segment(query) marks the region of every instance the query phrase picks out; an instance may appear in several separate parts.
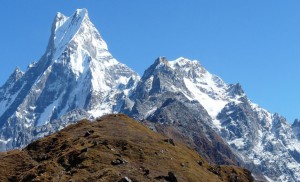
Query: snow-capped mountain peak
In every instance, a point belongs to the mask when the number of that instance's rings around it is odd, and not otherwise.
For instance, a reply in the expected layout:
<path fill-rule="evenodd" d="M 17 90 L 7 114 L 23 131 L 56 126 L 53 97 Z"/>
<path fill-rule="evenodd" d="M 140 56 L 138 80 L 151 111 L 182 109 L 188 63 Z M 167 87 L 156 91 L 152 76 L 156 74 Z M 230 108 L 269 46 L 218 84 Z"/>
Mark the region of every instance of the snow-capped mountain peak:
<path fill-rule="evenodd" d="M 126 106 L 124 111 L 137 118 L 142 119 L 147 119 L 156 118 L 153 122 L 171 123 L 182 122 L 177 120 L 183 112 L 176 110 L 181 107 L 179 103 L 183 102 L 182 104 L 192 103 L 193 107 L 188 106 L 191 112 L 198 103 L 203 107 L 209 117 L 205 117 L 205 112 L 200 112 L 201 107 L 198 107 L 197 114 L 203 116 L 199 122 L 205 120 L 210 122 L 209 124 L 230 146 L 235 153 L 245 162 L 247 167 L 259 173 L 262 172 L 269 181 L 298 181 L 300 174 L 300 145 L 299 141 L 300 125 L 298 120 L 294 123 L 292 128 L 283 117 L 277 114 L 273 114 L 253 103 L 248 99 L 240 84 L 227 84 L 219 77 L 208 72 L 198 61 L 194 61 L 184 58 L 179 58 L 173 61 L 169 61 L 163 57 L 159 57 L 145 72 L 132 97 L 131 107 Z M 178 103 L 168 109 L 167 105 L 174 101 Z"/>
<path fill-rule="evenodd" d="M 52 31 L 48 47 L 52 48 L 48 54 L 52 54 L 54 60 L 56 60 L 60 54 L 61 54 L 65 51 L 76 51 L 76 49 L 81 48 L 87 51 L 92 58 L 103 57 L 107 57 L 112 56 L 108 52 L 107 44 L 105 42 L 102 38 L 98 31 L 90 20 L 87 9 L 77 9 L 73 15 L 69 17 L 66 16 L 61 13 L 57 13 L 53 23 Z"/>
<path fill-rule="evenodd" d="M 228 93 L 228 89 L 232 88 L 234 86 L 225 84 L 220 78 L 208 72 L 199 62 L 195 60 L 191 60 L 181 57 L 173 61 L 169 61 L 164 57 L 158 57 L 155 61 L 145 72 L 142 78 L 143 85 L 139 85 L 138 90 L 142 90 L 147 93 L 151 94 L 156 93 L 162 93 L 166 92 L 177 93 L 181 93 L 185 95 L 190 101 L 196 101 L 200 103 L 206 110 L 210 115 L 215 122 L 218 127 L 221 124 L 216 119 L 218 113 L 220 113 L 224 106 L 230 102 L 239 102 L 238 99 L 244 95 L 239 95 L 233 92 Z M 155 111 L 154 107 L 149 109 L 149 114 Z M 142 95 L 147 95 L 149 94 L 139 93 Z"/>
<path fill-rule="evenodd" d="M 9 92 L 12 88 L 16 82 L 24 76 L 24 74 L 20 69 L 19 67 L 16 67 L 12 74 L 9 77 L 7 81 L 6 81 L 2 87 L 0 87 L 0 95 L 1 93 L 0 100 L 2 96 L 3 97 L 5 96 L 2 94 L 8 94 L 5 92 Z"/>
<path fill-rule="evenodd" d="M 174 69 L 178 68 L 189 67 L 190 67 L 194 65 L 201 69 L 202 68 L 203 68 L 199 62 L 200 61 L 194 60 L 190 60 L 186 58 L 182 57 L 180 57 L 172 61 L 169 61 L 170 66 Z"/>
<path fill-rule="evenodd" d="M 191 60 L 181 57 L 173 61 L 168 61 L 168 64 L 178 76 L 181 78 L 186 89 L 184 92 L 191 100 L 197 100 L 207 111 L 213 119 L 216 119 L 217 114 L 222 110 L 227 103 L 232 102 L 238 102 L 238 98 L 241 96 L 236 97 L 236 93 L 233 98 L 232 95 L 228 94 L 228 90 L 230 86 L 226 84 L 222 79 L 217 76 L 210 73 L 201 65 L 199 61 L 195 60 Z"/>
<path fill-rule="evenodd" d="M 124 99 L 131 93 L 134 87 L 139 80 L 139 76 L 127 66 L 117 61 L 110 53 L 105 42 L 98 31 L 90 20 L 86 9 L 78 9 L 72 16 L 68 17 L 61 13 L 57 13 L 54 20 L 48 45 L 45 53 L 40 60 L 35 63 L 29 65 L 24 75 L 19 70 L 15 71 L 14 75 L 9 88 L 5 89 L 1 87 L 0 92 L 2 95 L 0 98 L 0 126 L 3 126 L 0 132 L 0 148 L 7 149 L 21 145 L 27 138 L 18 139 L 20 129 L 25 130 L 46 125 L 51 121 L 57 120 L 60 118 L 70 118 L 66 115 L 72 115 L 70 121 L 76 120 L 83 114 L 81 117 L 97 117 L 109 113 L 117 112 Z M 6 127 L 13 129 L 7 133 Z M 1 141 L 12 141 L 4 143 L 1 147 Z"/>

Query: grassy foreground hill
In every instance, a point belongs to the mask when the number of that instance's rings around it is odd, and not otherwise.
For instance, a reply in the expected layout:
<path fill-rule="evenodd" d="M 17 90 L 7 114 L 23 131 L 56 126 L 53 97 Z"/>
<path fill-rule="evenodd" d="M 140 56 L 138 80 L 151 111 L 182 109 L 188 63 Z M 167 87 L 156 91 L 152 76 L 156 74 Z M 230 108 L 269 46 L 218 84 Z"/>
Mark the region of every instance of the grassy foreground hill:
<path fill-rule="evenodd" d="M 60 181 L 74 182 L 89 181 L 111 181 L 115 182 L 156 181 L 184 182 L 235 181 L 253 181 L 251 174 L 248 170 L 233 166 L 225 166 L 211 165 L 203 158 L 198 153 L 179 142 L 161 135 L 152 131 L 147 127 L 125 115 L 119 114 L 104 116 L 93 122 L 87 120 L 83 120 L 60 131 L 30 144 L 21 151 L 16 150 L 0 153 L 0 181 Z"/>

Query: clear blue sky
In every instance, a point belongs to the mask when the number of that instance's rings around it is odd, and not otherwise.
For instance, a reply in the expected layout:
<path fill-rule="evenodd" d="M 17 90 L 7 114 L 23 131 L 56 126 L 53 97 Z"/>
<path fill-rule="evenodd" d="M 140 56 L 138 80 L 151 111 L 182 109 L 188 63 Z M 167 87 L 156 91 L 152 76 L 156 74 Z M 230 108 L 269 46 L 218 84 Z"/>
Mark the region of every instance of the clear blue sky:
<path fill-rule="evenodd" d="M 251 100 L 272 112 L 277 112 L 286 117 L 291 123 L 296 117 L 300 117 L 300 74 L 300 1 L 264 0 L 143 0 L 91 0 L 87 1 L 39 0 L 22 1 L 12 0 L 2 0 L 1 5 L 0 51 L 1 55 L 0 78 L 0 85 L 2 85 L 17 65 L 24 71 L 30 62 L 37 60 L 41 57 L 46 48 L 50 32 L 51 25 L 55 14 L 59 11 L 69 16 L 78 8 L 87 8 L 91 19 L 107 43 L 112 54 L 121 62 L 126 64 L 141 75 L 146 68 L 153 63 L 154 59 L 159 56 L 165 56 L 171 60 L 181 56 L 186 58 L 199 60 L 206 69 L 222 78 L 228 83 L 240 82 Z"/>

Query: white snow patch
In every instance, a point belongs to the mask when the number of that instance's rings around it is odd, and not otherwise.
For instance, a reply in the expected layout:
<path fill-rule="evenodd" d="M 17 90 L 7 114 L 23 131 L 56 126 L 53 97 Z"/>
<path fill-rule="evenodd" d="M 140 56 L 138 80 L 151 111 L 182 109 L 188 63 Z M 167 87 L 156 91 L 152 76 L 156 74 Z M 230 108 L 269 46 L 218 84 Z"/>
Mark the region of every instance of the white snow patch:
<path fill-rule="evenodd" d="M 92 80 L 91 81 L 93 90 L 98 91 L 107 91 L 111 89 L 106 83 L 106 78 L 104 77 L 105 73 L 105 67 L 101 64 L 97 64 L 96 60 L 92 60 L 91 65 Z"/>
<path fill-rule="evenodd" d="M 34 106 L 29 106 L 30 111 L 31 110 L 35 110 L 37 108 Z"/>
<path fill-rule="evenodd" d="M 78 78 L 80 74 L 81 74 L 85 71 L 83 70 L 88 67 L 88 56 L 87 58 L 86 54 L 82 53 L 82 51 L 78 51 L 75 53 L 70 55 L 70 63 L 71 69 L 73 72 L 77 77 Z"/>
<path fill-rule="evenodd" d="M 256 158 L 253 160 L 253 163 L 256 165 L 260 165 L 261 164 L 261 160 L 260 160 Z"/>
<path fill-rule="evenodd" d="M 272 182 L 274 181 L 266 176 L 264 176 L 268 181 L 268 182 Z"/>
<path fill-rule="evenodd" d="M 59 99 L 58 99 L 51 104 L 46 107 L 43 112 L 39 117 L 38 121 L 37 122 L 37 126 L 41 126 L 48 123 L 50 120 L 54 110 L 58 105 L 59 103 Z"/>
<path fill-rule="evenodd" d="M 184 82 L 189 91 L 192 93 L 194 98 L 199 101 L 199 102 L 206 110 L 213 119 L 215 119 L 217 115 L 224 107 L 228 102 L 220 99 L 214 99 L 210 97 L 205 93 L 204 93 L 192 82 L 189 79 L 185 78 L 184 77 Z"/>
<path fill-rule="evenodd" d="M 220 120 L 216 119 L 212 119 L 212 121 L 215 127 L 219 130 L 223 129 L 222 128 Z"/>
<path fill-rule="evenodd" d="M 233 140 L 227 143 L 231 144 L 229 145 L 234 145 L 239 149 L 243 148 L 245 146 L 244 139 L 242 138 L 238 138 L 234 140 Z"/>
<path fill-rule="evenodd" d="M 12 140 L 10 137 L 8 140 L 4 140 L 0 139 L 0 142 L 6 145 L 6 144 Z"/>
<path fill-rule="evenodd" d="M 14 101 L 19 94 L 22 89 L 23 89 L 24 85 L 24 83 L 22 86 L 15 94 L 6 96 L 6 98 L 1 101 L 0 104 L 0 116 L 5 112 Z"/>
<path fill-rule="evenodd" d="M 157 109 L 157 107 L 155 107 L 151 109 L 146 113 L 144 118 L 146 118 L 150 115 L 154 113 Z"/>
<path fill-rule="evenodd" d="M 96 118 L 102 116 L 106 114 L 108 114 L 112 113 L 111 107 L 106 104 L 102 104 L 101 106 L 102 107 L 98 109 L 98 108 L 93 109 L 88 111 L 88 113 L 92 115 L 92 116 Z"/>
<path fill-rule="evenodd" d="M 196 60 L 194 60 L 192 61 L 183 57 L 181 57 L 177 58 L 177 59 L 173 61 L 169 61 L 168 64 L 169 64 L 171 68 L 176 69 L 176 67 L 182 67 L 186 65 L 186 64 L 190 64 L 190 63 L 194 64 L 198 64 L 200 63 Z"/>
<path fill-rule="evenodd" d="M 128 83 L 129 79 L 130 78 L 122 76 L 120 77 L 119 78 L 117 81 L 118 84 L 122 84 L 126 85 Z"/>

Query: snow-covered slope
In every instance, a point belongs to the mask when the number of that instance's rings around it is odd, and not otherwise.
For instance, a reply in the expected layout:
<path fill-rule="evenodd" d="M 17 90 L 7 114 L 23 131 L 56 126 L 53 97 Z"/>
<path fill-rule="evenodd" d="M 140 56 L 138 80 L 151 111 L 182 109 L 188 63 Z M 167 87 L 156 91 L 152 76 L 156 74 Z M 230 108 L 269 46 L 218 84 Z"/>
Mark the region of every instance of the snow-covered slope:
<path fill-rule="evenodd" d="M 222 81 L 218 78 L 210 74 L 196 61 L 192 62 L 184 58 L 180 58 L 173 62 L 168 62 L 165 58 L 161 57 L 156 60 L 154 64 L 148 68 L 130 97 L 126 99 L 121 111 L 122 112 L 140 120 L 152 121 L 147 124 L 159 131 L 166 130 L 165 135 L 181 140 L 182 135 L 185 142 L 190 143 L 201 155 L 206 157 L 210 162 L 221 164 L 232 164 L 243 163 L 230 149 L 228 145 L 218 135 L 213 128 L 216 128 L 213 123 L 212 119 L 205 107 L 211 107 L 208 105 L 202 105 L 197 99 L 204 95 L 211 92 L 210 88 L 201 81 L 202 77 L 214 83 L 213 88 L 219 86 L 212 80 Z M 185 85 L 187 80 L 198 84 L 199 88 L 204 84 L 205 89 L 201 90 L 199 93 L 197 88 L 191 92 L 189 85 Z M 215 103 L 224 102 L 229 98 L 222 98 L 216 94 L 211 97 L 216 97 L 220 100 L 215 100 Z M 206 95 L 206 98 L 213 100 L 210 96 Z M 218 89 L 222 89 L 220 85 Z"/>
<path fill-rule="evenodd" d="M 141 84 L 145 83 L 146 87 L 135 89 L 139 92 L 141 92 L 139 89 L 143 89 L 142 92 L 132 97 L 138 98 L 143 97 L 147 97 L 152 94 L 158 92 L 178 92 L 182 93 L 190 100 L 198 101 L 205 108 L 208 113 L 214 120 L 215 126 L 219 128 L 221 123 L 216 118 L 217 114 L 221 112 L 221 111 L 227 103 L 231 102 L 240 103 L 239 99 L 245 94 L 240 90 L 240 84 L 232 85 L 227 85 L 218 77 L 209 73 L 198 61 L 193 61 L 183 58 L 179 58 L 173 61 L 167 61 L 165 57 L 161 57 L 156 60 L 154 64 L 147 69 L 142 77 Z M 146 117 L 155 111 L 155 107 L 148 110 L 144 117 Z M 143 96 L 144 93 L 148 93 L 149 95 Z M 172 79 L 163 78 L 168 77 Z"/>
<path fill-rule="evenodd" d="M 53 23 L 51 35 L 47 49 L 40 61 L 30 64 L 24 74 L 18 69 L 13 73 L 5 85 L 0 88 L 1 97 L 0 98 L 0 127 L 2 128 L 0 135 L 1 150 L 9 149 L 23 144 L 18 140 L 27 140 L 20 136 L 23 130 L 32 127 L 42 126 L 46 124 L 50 121 L 58 119 L 75 109 L 81 109 L 86 111 L 90 116 L 97 117 L 107 113 L 118 112 L 122 99 L 128 96 L 136 83 L 140 79 L 138 75 L 124 64 L 118 62 L 109 52 L 106 44 L 90 20 L 86 9 L 78 9 L 72 16 L 67 17 L 60 13 L 57 14 Z"/>
<path fill-rule="evenodd" d="M 145 72 L 135 91 L 125 106 L 124 112 L 138 119 L 146 119 L 151 120 L 155 116 L 156 122 L 167 123 L 187 123 L 173 118 L 176 114 L 178 119 L 181 112 L 170 110 L 166 113 L 164 104 L 169 97 L 178 98 L 178 94 L 183 94 L 185 98 L 194 103 L 186 108 L 192 112 L 197 106 L 198 121 L 211 121 L 210 125 L 227 143 L 235 154 L 244 162 L 243 166 L 249 169 L 256 174 L 261 171 L 269 181 L 297 181 L 300 177 L 300 144 L 294 133 L 298 131 L 296 125 L 300 128 L 298 123 L 294 124 L 294 132 L 285 119 L 277 114 L 273 114 L 253 103 L 249 100 L 239 84 L 231 85 L 226 84 L 218 77 L 209 73 L 198 61 L 193 61 L 183 58 L 179 58 L 174 61 L 169 61 L 164 58 L 159 58 Z M 195 104 L 198 103 L 204 107 L 211 119 L 204 119 L 205 113 Z M 189 131 L 182 131 L 181 133 L 189 137 L 194 130 L 190 127 Z M 176 100 L 185 100 L 182 97 Z M 175 108 L 180 106 L 172 106 Z M 200 127 L 199 125 L 194 127 Z"/>
<path fill-rule="evenodd" d="M 293 132 L 291 127 L 284 118 L 277 114 L 272 114 L 249 101 L 245 96 L 240 104 L 230 103 L 226 105 L 226 106 L 218 116 L 218 119 L 222 122 L 220 133 L 223 138 L 230 144 L 233 149 L 243 155 L 245 162 L 252 162 L 268 177 L 270 181 L 298 181 L 300 178 L 300 144 Z"/>

